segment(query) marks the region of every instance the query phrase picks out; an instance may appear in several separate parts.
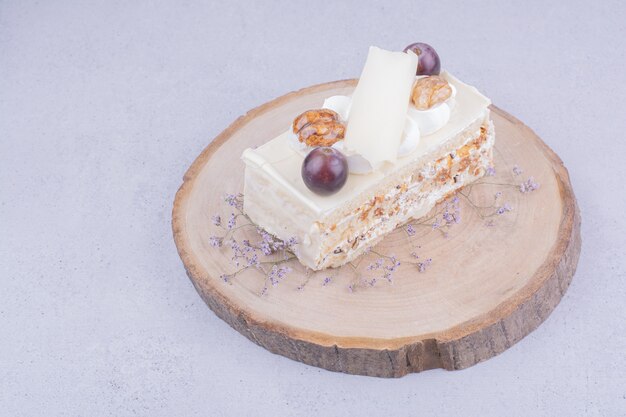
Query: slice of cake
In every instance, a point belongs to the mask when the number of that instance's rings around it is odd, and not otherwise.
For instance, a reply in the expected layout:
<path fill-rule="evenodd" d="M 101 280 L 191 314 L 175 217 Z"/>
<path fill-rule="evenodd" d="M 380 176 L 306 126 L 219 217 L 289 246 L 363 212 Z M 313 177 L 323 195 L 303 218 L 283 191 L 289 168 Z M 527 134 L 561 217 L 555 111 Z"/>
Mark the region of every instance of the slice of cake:
<path fill-rule="evenodd" d="M 294 124 L 289 130 L 255 149 L 246 149 L 241 157 L 245 163 L 244 212 L 260 227 L 284 240 L 297 238 L 297 255 L 302 264 L 315 270 L 340 266 L 356 258 L 400 225 L 425 215 L 440 201 L 458 189 L 483 176 L 492 163 L 492 151 L 495 139 L 493 126 L 489 118 L 490 100 L 471 87 L 445 72 L 434 75 L 415 75 L 419 70 L 417 55 L 410 52 L 391 52 L 372 47 L 359 82 L 352 97 L 335 96 L 328 99 L 318 108 L 294 117 Z M 332 156 L 331 162 L 344 162 L 331 168 L 314 166 L 313 157 L 320 157 L 320 149 Z M 303 172 L 323 168 L 316 181 L 328 181 L 319 187 Z"/>

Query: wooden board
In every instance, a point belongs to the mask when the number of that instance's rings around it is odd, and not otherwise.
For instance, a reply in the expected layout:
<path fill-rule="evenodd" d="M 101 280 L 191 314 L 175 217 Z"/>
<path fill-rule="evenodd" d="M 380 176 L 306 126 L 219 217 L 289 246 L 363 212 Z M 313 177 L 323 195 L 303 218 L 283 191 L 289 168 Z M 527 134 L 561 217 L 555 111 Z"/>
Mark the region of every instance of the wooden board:
<path fill-rule="evenodd" d="M 576 269 L 580 248 L 580 216 L 567 172 L 560 159 L 524 124 L 496 107 L 491 108 L 496 130 L 495 175 L 488 183 L 472 188 L 472 203 L 488 203 L 499 190 L 514 210 L 496 218 L 492 227 L 462 198 L 463 221 L 451 228 L 447 238 L 428 227 L 416 237 L 422 255 L 434 259 L 427 271 L 420 273 L 414 268 L 402 268 L 396 272 L 393 284 L 384 283 L 352 292 L 347 287 L 355 275 L 346 267 L 341 268 L 328 285 L 323 285 L 323 275 L 307 279 L 297 271 L 279 285 L 260 295 L 265 279 L 259 272 L 251 270 L 226 283 L 218 277 L 233 270 L 227 251 L 209 246 L 209 236 L 215 232 L 210 215 L 223 210 L 222 195 L 242 191 L 244 166 L 239 157 L 245 148 L 262 144 L 285 130 L 294 116 L 305 109 L 318 107 L 324 98 L 336 94 L 348 94 L 355 86 L 354 79 L 319 85 L 293 92 L 254 109 L 238 119 L 207 147 L 188 170 L 174 203 L 172 224 L 176 244 L 188 275 L 202 298 L 217 315 L 252 341 L 272 352 L 312 365 L 335 371 L 382 377 L 396 377 L 433 368 L 461 369 L 498 355 L 540 325 L 557 305 L 567 288 Z M 406 232 L 397 230 L 376 247 L 379 252 L 400 253 L 408 246 Z M 498 185 L 520 181 L 531 174 L 542 186 L 532 193 L 522 194 L 516 188 Z M 511 172 L 516 164 L 525 170 L 519 178 Z"/>

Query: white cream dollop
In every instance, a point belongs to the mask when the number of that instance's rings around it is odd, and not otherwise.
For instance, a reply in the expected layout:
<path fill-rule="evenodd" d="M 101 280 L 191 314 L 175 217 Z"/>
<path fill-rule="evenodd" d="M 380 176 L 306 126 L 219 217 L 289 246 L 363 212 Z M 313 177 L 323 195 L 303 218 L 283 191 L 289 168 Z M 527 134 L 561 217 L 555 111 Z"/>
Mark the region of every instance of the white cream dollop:
<path fill-rule="evenodd" d="M 351 97 L 347 96 L 340 95 L 336 95 L 326 98 L 323 103 L 322 108 L 332 110 L 336 112 L 340 117 L 343 122 L 345 122 L 348 120 L 351 104 Z"/>
<path fill-rule="evenodd" d="M 451 88 L 452 92 L 451 96 L 446 101 L 426 110 L 418 110 L 413 104 L 409 104 L 408 117 L 414 120 L 418 125 L 422 136 L 427 136 L 437 131 L 447 124 L 450 119 L 451 113 L 455 103 L 456 89 L 453 84 L 449 84 Z M 421 75 L 420 77 L 416 77 L 416 79 L 422 78 Z"/>

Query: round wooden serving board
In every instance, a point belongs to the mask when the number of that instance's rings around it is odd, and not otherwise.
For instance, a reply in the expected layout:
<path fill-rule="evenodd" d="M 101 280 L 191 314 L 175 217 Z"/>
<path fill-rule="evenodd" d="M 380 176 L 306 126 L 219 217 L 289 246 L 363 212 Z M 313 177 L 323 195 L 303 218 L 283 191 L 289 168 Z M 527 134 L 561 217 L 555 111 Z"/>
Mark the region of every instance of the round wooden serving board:
<path fill-rule="evenodd" d="M 566 169 L 559 158 L 524 124 L 496 107 L 491 108 L 496 131 L 495 167 L 498 174 L 471 188 L 472 204 L 490 205 L 497 190 L 513 208 L 511 212 L 495 217 L 492 227 L 462 198 L 462 222 L 451 228 L 447 239 L 439 231 L 425 226 L 413 240 L 423 257 L 433 259 L 429 268 L 421 273 L 412 265 L 403 265 L 395 272 L 393 283 L 383 282 L 351 292 L 348 287 L 355 275 L 347 265 L 332 273 L 332 282 L 323 286 L 324 273 L 307 278 L 295 260 L 294 271 L 281 284 L 260 295 L 266 278 L 257 270 L 248 270 L 227 283 L 220 279 L 221 274 L 235 272 L 227 249 L 210 247 L 208 238 L 218 231 L 210 219 L 216 212 L 228 217 L 222 196 L 243 191 L 244 167 L 239 157 L 245 148 L 259 145 L 282 133 L 290 124 L 294 116 L 307 109 L 318 107 L 325 97 L 338 94 L 350 94 L 356 83 L 355 79 L 318 85 L 285 95 L 253 110 L 236 120 L 207 147 L 188 170 L 173 205 L 173 231 L 177 248 L 189 276 L 202 298 L 217 315 L 252 341 L 275 353 L 312 365 L 335 371 L 382 377 L 395 377 L 432 368 L 463 369 L 501 353 L 540 325 L 560 301 L 575 272 L 580 250 L 580 216 Z M 388 236 L 375 248 L 379 253 L 396 254 L 402 259 L 409 245 L 408 235 L 401 228 Z M 523 194 L 516 187 L 496 184 L 518 184 L 531 175 L 541 185 L 537 191 Z M 516 164 L 525 172 L 518 177 L 511 172 Z"/>

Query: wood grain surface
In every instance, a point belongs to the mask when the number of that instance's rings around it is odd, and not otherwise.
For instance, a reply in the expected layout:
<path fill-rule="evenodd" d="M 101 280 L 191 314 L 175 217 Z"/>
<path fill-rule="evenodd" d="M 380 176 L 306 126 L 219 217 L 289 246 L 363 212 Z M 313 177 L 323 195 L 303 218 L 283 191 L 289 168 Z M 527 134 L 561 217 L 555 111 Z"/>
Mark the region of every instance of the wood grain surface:
<path fill-rule="evenodd" d="M 396 230 L 377 246 L 377 251 L 406 258 L 416 247 L 423 258 L 432 258 L 433 262 L 424 273 L 410 266 L 400 268 L 395 274 L 393 284 L 383 283 L 351 292 L 348 287 L 356 274 L 346 266 L 332 272 L 332 283 L 323 286 L 324 273 L 308 277 L 298 268 L 281 284 L 260 295 L 265 279 L 257 270 L 246 271 L 227 284 L 219 276 L 234 271 L 227 251 L 209 246 L 209 236 L 216 233 L 210 216 L 223 210 L 222 195 L 242 191 L 244 168 L 239 156 L 245 148 L 262 144 L 285 130 L 295 115 L 308 108 L 319 107 L 324 98 L 336 94 L 349 94 L 355 86 L 355 79 L 312 86 L 286 95 L 265 104 L 243 115 L 212 141 L 187 171 L 174 203 L 172 224 L 175 242 L 188 275 L 202 298 L 216 314 L 249 339 L 272 352 L 312 365 L 335 371 L 382 377 L 396 377 L 433 368 L 463 369 L 501 353 L 540 325 L 557 305 L 567 288 L 575 271 L 580 250 L 580 216 L 567 171 L 556 154 L 523 123 L 493 105 L 492 116 L 496 129 L 495 176 L 471 189 L 471 198 L 461 198 L 462 222 L 450 229 L 447 237 L 429 227 L 422 228 L 411 240 L 403 230 Z M 492 227 L 473 205 L 489 205 L 498 190 L 513 208 L 511 212 L 495 217 Z M 542 186 L 533 193 L 522 194 L 513 185 L 531 176 Z M 525 172 L 518 176 L 511 171 L 516 164 Z"/>

